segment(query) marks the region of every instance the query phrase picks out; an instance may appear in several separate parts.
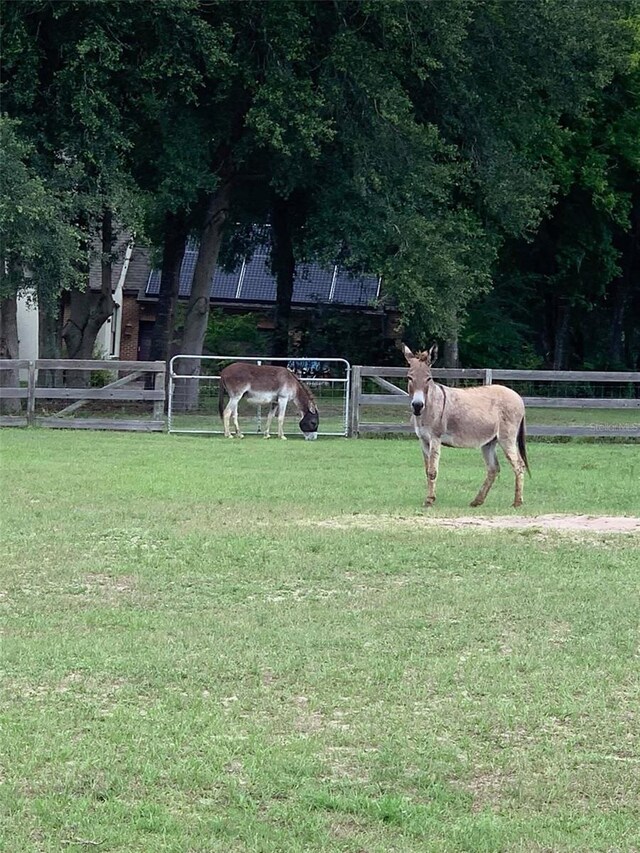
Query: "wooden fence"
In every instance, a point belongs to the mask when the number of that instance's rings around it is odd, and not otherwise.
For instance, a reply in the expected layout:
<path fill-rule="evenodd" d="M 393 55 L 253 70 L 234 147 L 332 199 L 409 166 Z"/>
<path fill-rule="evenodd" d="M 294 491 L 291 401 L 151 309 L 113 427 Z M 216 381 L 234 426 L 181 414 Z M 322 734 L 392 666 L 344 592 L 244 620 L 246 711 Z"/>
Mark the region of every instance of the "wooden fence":
<path fill-rule="evenodd" d="M 506 385 L 543 383 L 567 383 L 595 388 L 601 383 L 624 385 L 630 396 L 622 397 L 556 396 L 522 395 L 528 411 L 527 434 L 541 436 L 579 436 L 640 438 L 640 372 L 559 371 L 507 370 L 495 369 L 433 369 L 434 378 L 446 382 L 473 382 L 490 385 L 495 381 Z M 388 379 L 403 380 L 408 370 L 403 367 L 354 366 L 352 370 L 349 433 L 353 437 L 369 433 L 375 434 L 413 432 L 409 419 L 410 412 L 407 392 Z M 604 423 L 576 424 L 537 423 L 531 409 L 594 410 L 593 421 L 605 410 L 631 410 L 638 415 L 620 424 Z M 365 420 L 364 407 L 375 407 L 380 413 L 389 407 L 398 409 L 398 420 Z M 364 393 L 363 379 L 373 383 L 385 393 Z"/>
<path fill-rule="evenodd" d="M 36 360 L 0 360 L 0 401 L 20 401 L 19 412 L 3 414 L 0 418 L 0 426 L 27 426 L 34 425 L 57 428 L 156 431 L 164 430 L 165 374 L 167 365 L 161 361 L 78 360 L 61 359 L 40 359 Z M 150 414 L 138 413 L 125 415 L 105 413 L 85 417 L 75 414 L 91 401 L 115 402 L 123 404 L 147 401 L 154 403 Z M 84 373 L 97 371 L 117 374 L 117 378 L 98 387 L 79 383 L 83 387 L 72 387 L 73 381 L 65 383 L 60 381 L 64 376 L 71 377 Z M 42 402 L 58 400 L 75 401 L 53 413 L 42 411 Z M 38 383 L 39 374 L 45 375 L 45 370 L 49 378 L 54 377 L 50 387 Z M 19 380 L 20 374 L 27 376 L 24 383 Z"/>
<path fill-rule="evenodd" d="M 0 425 L 122 430 L 160 431 L 165 429 L 165 362 L 152 362 L 105 360 L 41 360 L 0 360 L 0 401 L 18 401 L 20 412 L 0 415 Z M 528 412 L 528 434 L 542 436 L 579 436 L 640 438 L 640 372 L 492 370 L 488 369 L 433 369 L 434 378 L 446 382 L 490 384 L 495 381 L 508 385 L 521 386 L 524 382 L 530 388 L 539 383 L 548 383 L 557 389 L 558 383 L 571 384 L 587 390 L 614 384 L 623 386 L 627 396 L 599 397 L 575 394 L 571 396 L 523 395 Z M 397 384 L 406 378 L 407 368 L 356 366 L 351 369 L 348 435 L 355 437 L 365 434 L 408 433 L 412 431 L 407 392 Z M 590 420 L 595 421 L 607 410 L 609 423 L 565 424 L 536 422 L 535 409 L 591 411 Z M 88 402 L 126 403 L 151 402 L 154 406 L 149 414 L 100 413 L 85 417 L 77 414 Z M 106 371 L 118 377 L 99 387 L 72 387 L 59 381 L 61 370 L 69 376 L 78 371 Z M 55 412 L 44 411 L 43 401 L 68 400 L 69 404 Z M 366 421 L 364 410 L 372 406 L 377 415 L 391 411 L 393 418 Z M 611 423 L 613 410 L 624 411 L 624 422 Z M 376 393 L 368 393 L 363 390 L 363 381 L 376 385 Z M 46 373 L 51 387 L 45 386 L 38 378 Z M 21 373 L 25 378 L 23 382 L 18 381 Z"/>

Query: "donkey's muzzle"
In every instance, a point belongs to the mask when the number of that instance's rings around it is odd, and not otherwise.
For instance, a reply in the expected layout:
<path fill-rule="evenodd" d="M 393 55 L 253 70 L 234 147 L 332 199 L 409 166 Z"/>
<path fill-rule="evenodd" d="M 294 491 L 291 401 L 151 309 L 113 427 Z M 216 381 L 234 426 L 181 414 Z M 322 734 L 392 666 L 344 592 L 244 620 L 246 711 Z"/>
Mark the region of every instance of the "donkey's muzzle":
<path fill-rule="evenodd" d="M 412 405 L 413 413 L 415 416 L 419 416 L 424 408 L 424 403 L 420 402 L 413 402 Z"/>
<path fill-rule="evenodd" d="M 310 432 L 304 433 L 304 439 L 307 440 L 316 440 L 318 436 L 318 435 L 317 431 L 313 432 Z"/>

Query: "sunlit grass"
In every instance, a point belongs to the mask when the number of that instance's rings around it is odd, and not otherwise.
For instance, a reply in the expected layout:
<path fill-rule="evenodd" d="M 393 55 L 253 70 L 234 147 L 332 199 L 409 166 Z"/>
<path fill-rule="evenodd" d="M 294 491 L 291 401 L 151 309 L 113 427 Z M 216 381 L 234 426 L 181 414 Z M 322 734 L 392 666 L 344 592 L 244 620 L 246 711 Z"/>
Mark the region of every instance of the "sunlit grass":
<path fill-rule="evenodd" d="M 322 440 L 315 443 L 169 436 L 15 430 L 0 433 L 2 492 L 3 722 L 2 849 L 15 853 L 83 849 L 150 851 L 631 851 L 639 847 L 637 537 L 519 532 L 467 532 L 410 525 L 423 517 L 424 476 L 417 442 Z M 634 445 L 530 445 L 533 478 L 525 483 L 525 513 L 635 514 L 640 502 L 640 454 Z M 436 516 L 465 515 L 484 473 L 479 452 L 444 450 Z M 511 514 L 512 478 L 505 466 L 481 514 Z"/>

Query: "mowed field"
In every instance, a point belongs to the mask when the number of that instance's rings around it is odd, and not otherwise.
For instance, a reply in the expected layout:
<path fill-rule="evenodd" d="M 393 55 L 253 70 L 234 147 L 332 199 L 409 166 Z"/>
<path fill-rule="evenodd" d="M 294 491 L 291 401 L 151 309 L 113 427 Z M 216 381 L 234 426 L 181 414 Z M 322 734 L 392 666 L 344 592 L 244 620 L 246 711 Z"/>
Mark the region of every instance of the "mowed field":
<path fill-rule="evenodd" d="M 479 451 L 442 450 L 437 509 L 423 510 L 424 476 L 418 441 L 320 439 L 316 442 L 38 430 L 0 432 L 2 680 L 1 850 L 10 853 L 89 850 L 139 853 L 345 851 L 356 853 L 479 851 L 640 851 L 640 537 L 636 534 L 548 530 L 536 525 L 520 530 L 438 526 L 426 519 L 549 514 L 640 515 L 640 446 L 530 443 L 524 509 L 512 511 L 513 476 L 501 455 L 502 474 L 483 508 L 468 508 L 485 474 Z"/>

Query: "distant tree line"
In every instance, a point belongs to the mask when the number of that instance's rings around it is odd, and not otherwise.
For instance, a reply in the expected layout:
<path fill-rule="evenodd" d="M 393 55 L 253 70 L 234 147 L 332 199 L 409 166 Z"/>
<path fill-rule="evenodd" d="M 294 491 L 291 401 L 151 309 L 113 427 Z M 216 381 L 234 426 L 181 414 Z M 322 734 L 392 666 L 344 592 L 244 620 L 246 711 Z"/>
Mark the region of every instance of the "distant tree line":
<path fill-rule="evenodd" d="M 157 0 L 153 2 L 3 1 L 0 208 L 0 357 L 15 351 L 15 299 L 20 290 L 32 292 L 39 305 L 41 355 L 90 358 L 99 328 L 112 313 L 111 273 L 117 229 L 125 229 L 158 250 L 162 275 L 151 357 L 166 358 L 175 330 L 179 270 L 188 238 L 197 238 L 199 249 L 192 290 L 180 332 L 180 351 L 200 354 L 209 322 L 209 285 L 216 265 L 250 253 L 258 224 L 270 223 L 272 269 L 278 283 L 272 353 L 288 353 L 295 265 L 312 260 L 383 275 L 385 298 L 394 301 L 415 347 L 437 337 L 446 342 L 447 362 L 519 366 L 639 368 L 640 362 L 640 0 L 449 0 L 440 4 L 415 0 L 244 0 Z M 89 292 L 85 284 L 92 253 L 101 259 L 102 287 Z M 68 315 L 63 326 L 60 305 L 63 292 L 69 292 Z"/>

